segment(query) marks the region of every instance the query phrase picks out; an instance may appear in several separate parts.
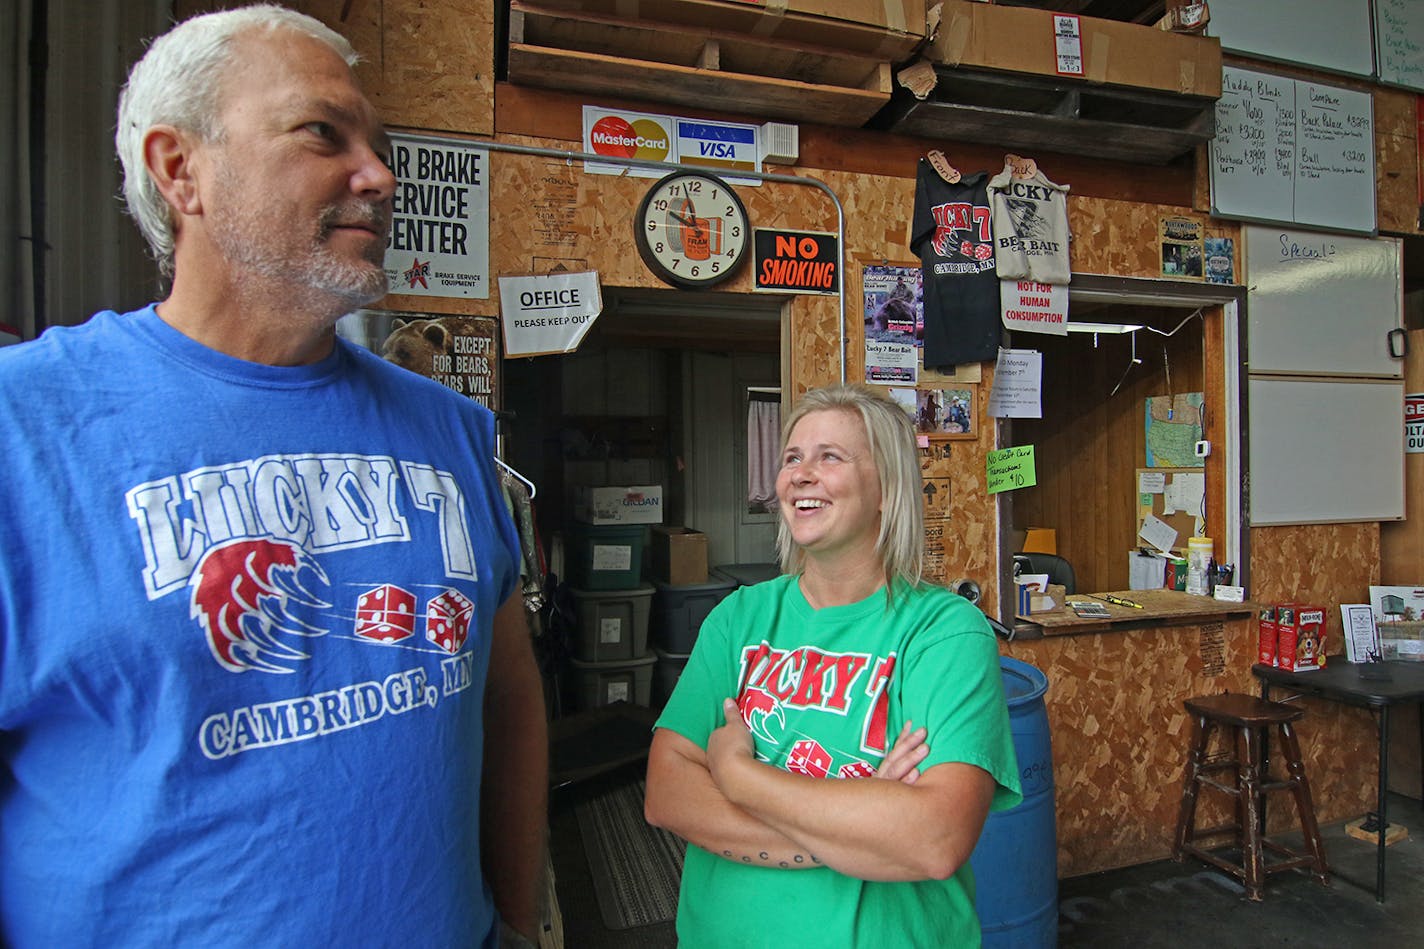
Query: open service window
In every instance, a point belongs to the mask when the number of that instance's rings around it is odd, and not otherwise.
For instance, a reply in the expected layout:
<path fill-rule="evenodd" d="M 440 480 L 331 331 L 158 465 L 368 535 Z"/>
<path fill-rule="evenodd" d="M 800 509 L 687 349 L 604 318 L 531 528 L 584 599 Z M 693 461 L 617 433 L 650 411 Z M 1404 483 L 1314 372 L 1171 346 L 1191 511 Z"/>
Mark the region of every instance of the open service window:
<path fill-rule="evenodd" d="M 1037 484 L 999 494 L 1000 561 L 1000 617 L 1014 616 L 1014 554 L 1027 549 L 1057 554 L 1071 565 L 1077 592 L 1131 590 L 1130 556 L 1141 547 L 1185 548 L 1194 532 L 1214 539 L 1219 562 L 1235 564 L 1237 583 L 1245 584 L 1247 532 L 1244 528 L 1242 486 L 1246 479 L 1243 425 L 1244 371 L 1244 291 L 1241 287 L 1173 281 L 1073 275 L 1066 335 L 1012 332 L 1008 346 L 1041 352 L 1041 418 L 999 419 L 997 447 L 1034 446 Z"/>

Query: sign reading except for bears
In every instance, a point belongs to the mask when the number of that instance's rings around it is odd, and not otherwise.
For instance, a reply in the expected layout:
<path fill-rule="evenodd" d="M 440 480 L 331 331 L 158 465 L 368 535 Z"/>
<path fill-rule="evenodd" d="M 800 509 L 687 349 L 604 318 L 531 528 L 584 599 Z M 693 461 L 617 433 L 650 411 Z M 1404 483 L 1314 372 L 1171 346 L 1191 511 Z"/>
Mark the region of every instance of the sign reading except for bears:
<path fill-rule="evenodd" d="M 394 323 L 381 348 L 384 358 L 412 371 L 441 383 L 492 410 L 498 409 L 500 357 L 498 343 L 498 320 L 485 316 L 436 316 L 429 314 L 402 314 Z"/>
<path fill-rule="evenodd" d="M 840 255 L 839 240 L 836 234 L 816 232 L 783 231 L 759 228 L 754 230 L 755 291 L 836 294 L 840 288 Z"/>

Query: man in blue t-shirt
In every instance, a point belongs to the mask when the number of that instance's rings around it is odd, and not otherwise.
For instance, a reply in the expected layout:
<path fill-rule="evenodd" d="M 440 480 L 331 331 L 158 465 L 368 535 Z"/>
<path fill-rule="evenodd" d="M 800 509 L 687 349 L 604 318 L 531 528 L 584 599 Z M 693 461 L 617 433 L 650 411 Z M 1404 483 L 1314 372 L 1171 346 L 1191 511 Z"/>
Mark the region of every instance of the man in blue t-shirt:
<path fill-rule="evenodd" d="M 116 142 L 124 168 L 126 201 L 172 287 L 162 302 L 128 314 L 107 312 L 0 353 L 0 440 L 8 464 L 0 507 L 0 944 L 11 946 L 524 945 L 536 932 L 548 765 L 544 707 L 518 586 L 519 542 L 493 469 L 494 421 L 487 409 L 335 337 L 336 319 L 385 295 L 383 258 L 395 187 L 384 128 L 353 77 L 351 45 L 313 18 L 264 5 L 193 18 L 156 40 L 132 72 L 120 102 Z"/>

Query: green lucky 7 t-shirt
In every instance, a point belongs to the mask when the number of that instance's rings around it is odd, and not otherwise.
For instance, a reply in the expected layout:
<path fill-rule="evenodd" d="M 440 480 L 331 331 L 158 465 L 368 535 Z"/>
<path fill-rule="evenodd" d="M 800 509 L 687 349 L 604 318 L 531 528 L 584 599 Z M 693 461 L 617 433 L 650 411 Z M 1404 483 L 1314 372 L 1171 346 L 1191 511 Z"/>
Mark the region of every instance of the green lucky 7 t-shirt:
<path fill-rule="evenodd" d="M 814 610 L 806 601 L 794 576 L 734 590 L 706 619 L 676 689 L 657 723 L 705 748 L 709 734 L 723 723 L 722 699 L 738 696 L 753 734 L 757 758 L 788 771 L 828 779 L 857 779 L 872 776 L 905 721 L 927 728 L 930 751 L 920 770 L 945 762 L 965 762 L 986 770 L 997 783 L 991 810 L 1005 810 L 1022 800 L 995 639 L 981 612 L 965 599 L 939 587 L 897 583 L 888 608 L 884 589 L 855 604 Z M 967 861 L 948 881 L 872 882 L 850 877 L 826 867 L 794 869 L 745 865 L 689 845 L 683 870 L 677 924 L 680 949 L 755 947 L 972 947 L 981 944 L 972 873 Z"/>

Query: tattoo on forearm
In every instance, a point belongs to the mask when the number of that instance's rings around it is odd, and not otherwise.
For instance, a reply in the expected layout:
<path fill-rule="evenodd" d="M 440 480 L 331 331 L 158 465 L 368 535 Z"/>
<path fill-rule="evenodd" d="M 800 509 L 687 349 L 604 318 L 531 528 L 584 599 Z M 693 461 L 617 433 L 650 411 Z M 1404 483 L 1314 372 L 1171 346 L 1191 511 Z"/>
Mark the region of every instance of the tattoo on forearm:
<path fill-rule="evenodd" d="M 810 865 L 821 866 L 822 862 L 814 855 L 797 853 L 786 859 L 775 857 L 767 851 L 760 851 L 754 856 L 750 854 L 738 854 L 730 849 L 724 849 L 721 855 L 726 859 L 746 865 L 773 865 L 788 869 Z"/>

